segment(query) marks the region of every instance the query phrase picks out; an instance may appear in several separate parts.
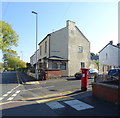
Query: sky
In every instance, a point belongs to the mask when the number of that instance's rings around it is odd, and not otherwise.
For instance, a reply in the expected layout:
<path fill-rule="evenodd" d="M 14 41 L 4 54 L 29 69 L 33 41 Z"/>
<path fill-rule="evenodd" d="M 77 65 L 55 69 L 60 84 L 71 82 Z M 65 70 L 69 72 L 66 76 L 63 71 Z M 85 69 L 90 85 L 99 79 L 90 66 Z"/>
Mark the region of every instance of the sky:
<path fill-rule="evenodd" d="M 100 2 L 91 1 L 93 2 L 88 1 L 84 2 L 78 1 L 80 2 L 55 2 L 57 1 L 47 2 L 40 1 L 34 2 L 31 1 L 27 2 L 12 2 L 9 0 L 7 2 L 3 0 L 1 5 L 2 7 L 2 16 L 0 19 L 10 24 L 15 31 L 16 31 L 19 36 L 18 48 L 13 46 L 13 48 L 18 54 L 22 60 L 26 62 L 30 62 L 30 58 L 34 53 L 36 49 L 35 27 L 35 14 L 32 14 L 32 11 L 36 11 L 38 14 L 38 43 L 48 34 L 60 29 L 66 26 L 66 21 L 69 20 L 73 21 L 77 24 L 76 25 L 90 42 L 91 48 L 91 52 L 96 53 L 98 53 L 105 45 L 109 43 L 112 39 L 115 46 L 118 42 L 118 2 L 116 1 L 109 1 L 111 2 L 105 1 Z M 2 52 L 0 52 L 0 63 L 2 60 Z"/>

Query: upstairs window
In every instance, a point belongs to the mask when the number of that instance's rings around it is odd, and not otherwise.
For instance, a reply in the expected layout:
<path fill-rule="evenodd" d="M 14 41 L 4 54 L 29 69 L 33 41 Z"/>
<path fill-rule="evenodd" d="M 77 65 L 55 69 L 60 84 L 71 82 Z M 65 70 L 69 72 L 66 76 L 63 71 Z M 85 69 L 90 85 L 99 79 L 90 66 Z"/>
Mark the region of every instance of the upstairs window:
<path fill-rule="evenodd" d="M 45 53 L 47 53 L 47 40 L 45 43 Z"/>
<path fill-rule="evenodd" d="M 83 52 L 83 47 L 82 46 L 78 46 L 78 52 L 81 53 Z"/>
<path fill-rule="evenodd" d="M 108 54 L 106 52 L 106 61 L 108 58 Z"/>
<path fill-rule="evenodd" d="M 42 54 L 42 46 L 40 46 L 40 57 Z"/>

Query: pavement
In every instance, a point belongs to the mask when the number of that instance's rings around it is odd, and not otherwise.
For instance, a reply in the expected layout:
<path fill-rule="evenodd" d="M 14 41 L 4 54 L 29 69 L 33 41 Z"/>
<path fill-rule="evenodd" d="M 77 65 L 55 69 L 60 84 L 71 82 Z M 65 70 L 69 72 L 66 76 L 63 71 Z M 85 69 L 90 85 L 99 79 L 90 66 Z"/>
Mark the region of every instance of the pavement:
<path fill-rule="evenodd" d="M 3 105 L 2 114 L 4 116 L 48 116 L 46 117 L 51 116 L 106 116 L 119 117 L 120 115 L 120 106 L 116 104 L 110 102 L 97 98 L 92 95 L 92 91 L 93 90 L 89 89 L 86 91 L 76 90 L 70 91 L 66 91 L 59 93 L 55 94 L 47 95 L 40 97 L 27 98 L 15 101 L 11 101 Z M 33 82 L 32 80 L 28 82 Z M 11 106 L 13 107 L 10 107 Z"/>

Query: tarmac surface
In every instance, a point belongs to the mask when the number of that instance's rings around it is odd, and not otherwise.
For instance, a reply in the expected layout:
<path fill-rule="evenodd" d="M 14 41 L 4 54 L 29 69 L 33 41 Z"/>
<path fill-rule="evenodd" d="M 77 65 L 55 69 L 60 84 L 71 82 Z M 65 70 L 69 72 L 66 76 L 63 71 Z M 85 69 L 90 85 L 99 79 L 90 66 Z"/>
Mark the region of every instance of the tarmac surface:
<path fill-rule="evenodd" d="M 64 95 L 51 97 L 47 97 L 40 99 L 32 99 L 20 101 L 14 101 L 10 103 L 4 105 L 4 109 L 2 111 L 2 116 L 111 116 L 116 117 L 120 116 L 120 108 L 118 105 L 96 98 L 93 96 L 91 91 L 82 92 L 78 91 L 76 91 L 76 92 Z M 12 107 L 8 108 L 10 107 L 8 106 L 14 106 Z"/>
<path fill-rule="evenodd" d="M 0 104 L 0 112 L 2 115 L 2 117 L 11 116 L 11 117 L 15 116 L 16 117 L 24 116 L 33 117 L 31 116 L 37 117 L 35 116 L 41 117 L 39 116 L 43 117 L 43 116 L 47 117 L 52 116 L 50 117 L 57 116 L 63 116 L 68 117 L 72 116 L 73 117 L 78 116 L 76 117 L 89 116 L 96 117 L 100 116 L 105 117 L 120 117 L 120 106 L 116 104 L 110 102 L 97 98 L 92 95 L 92 91 L 91 89 L 87 89 L 89 90 L 83 92 L 79 90 L 69 91 L 59 92 L 61 93 L 55 94 L 47 95 L 40 97 L 27 98 L 14 101 L 10 101 L 5 103 L 6 104 Z M 27 83 L 27 78 L 26 81 Z M 60 80 L 55 80 L 58 81 Z"/>

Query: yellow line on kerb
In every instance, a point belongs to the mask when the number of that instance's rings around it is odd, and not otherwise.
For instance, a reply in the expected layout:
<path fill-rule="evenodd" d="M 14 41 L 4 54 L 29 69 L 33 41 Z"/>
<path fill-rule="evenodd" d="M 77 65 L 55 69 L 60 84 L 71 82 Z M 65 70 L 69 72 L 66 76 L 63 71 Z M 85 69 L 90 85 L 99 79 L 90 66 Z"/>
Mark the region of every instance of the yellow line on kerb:
<path fill-rule="evenodd" d="M 39 100 L 35 101 L 38 103 L 43 103 L 55 100 L 65 98 L 69 98 L 67 97 L 72 98 L 68 96 L 59 96 L 61 97 L 56 97 L 47 99 Z"/>
<path fill-rule="evenodd" d="M 44 98 L 53 97 L 60 96 L 72 93 L 73 92 L 75 91 L 66 91 L 64 92 L 58 93 L 50 95 L 46 95 L 41 97 L 37 97 L 31 98 L 21 99 L 21 101 L 25 101 L 30 100 L 39 99 L 43 98 L 44 100 Z"/>
<path fill-rule="evenodd" d="M 6 102 L 1 102 L 0 105 L 7 104 L 12 102 L 14 101 L 10 101 Z"/>
<path fill-rule="evenodd" d="M 52 100 L 57 100 L 57 99 L 68 98 L 69 97 L 69 98 L 72 98 L 70 97 L 71 95 L 67 96 L 67 94 L 69 94 L 75 92 L 76 90 L 73 90 L 73 91 L 65 91 L 66 92 L 56 93 L 56 94 L 52 94 L 52 95 L 45 95 L 45 96 L 41 96 L 42 97 L 26 98 L 26 99 L 20 99 L 20 100 L 16 100 L 16 101 L 8 101 L 8 102 L 3 102 L 3 103 L 1 102 L 0 105 L 3 105 L 4 104 L 12 103 L 12 102 L 20 102 L 21 101 L 21 102 L 24 101 L 25 102 L 26 101 L 27 102 L 27 100 L 30 102 L 29 100 L 35 100 L 33 102 L 37 102 L 37 103 L 44 103 L 44 102 L 52 101 Z M 88 90 L 91 90 L 91 88 L 89 88 Z M 52 97 L 52 98 L 49 98 L 49 97 Z M 42 100 L 39 100 L 39 99 L 42 99 Z M 78 89 L 77 89 L 78 90 Z M 38 99 L 38 100 L 37 100 Z"/>
<path fill-rule="evenodd" d="M 37 102 L 37 103 L 44 103 L 44 102 L 52 101 L 52 100 L 62 99 L 62 98 L 66 98 L 70 96 L 65 96 L 67 94 L 74 92 L 74 91 L 65 91 L 65 92 L 57 93 L 58 94 L 46 95 L 46 96 L 42 96 L 42 97 L 26 98 L 26 99 L 17 100 L 17 101 L 8 101 L 8 102 L 4 102 L 3 103 L 1 102 L 0 105 L 4 105 L 4 104 L 12 103 L 12 102 L 17 102 L 18 101 L 19 102 L 21 101 L 22 102 L 22 101 L 27 101 L 27 100 L 35 100 L 35 102 Z M 35 99 L 43 99 L 43 100 L 35 100 Z M 53 97 L 53 98 L 48 98 L 48 97 Z M 64 95 L 64 96 L 61 96 L 61 95 Z M 46 98 L 46 99 L 45 98 Z M 48 99 L 47 98 L 48 98 Z"/>
<path fill-rule="evenodd" d="M 25 84 L 40 84 L 40 82 L 36 81 L 37 82 L 33 81 L 31 82 L 25 82 Z"/>

